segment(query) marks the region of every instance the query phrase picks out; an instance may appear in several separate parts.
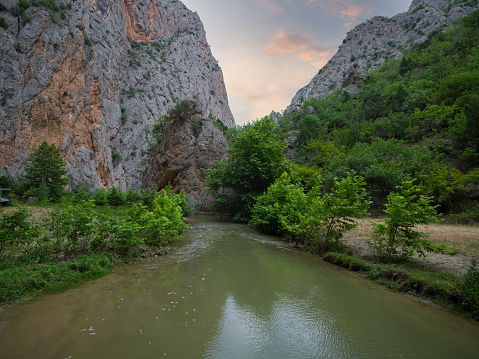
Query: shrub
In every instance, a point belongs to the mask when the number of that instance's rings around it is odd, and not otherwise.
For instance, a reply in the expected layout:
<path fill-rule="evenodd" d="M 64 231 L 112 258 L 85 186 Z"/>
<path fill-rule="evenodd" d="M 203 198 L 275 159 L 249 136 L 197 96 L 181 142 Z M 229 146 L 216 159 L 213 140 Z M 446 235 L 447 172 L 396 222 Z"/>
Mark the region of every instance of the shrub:
<path fill-rule="evenodd" d="M 334 185 L 330 193 L 322 194 L 320 185 L 315 185 L 308 194 L 308 205 L 306 213 L 301 215 L 301 219 L 298 225 L 287 226 L 288 230 L 306 243 L 311 243 L 315 245 L 320 253 L 324 253 L 332 247 L 341 247 L 340 241 L 344 232 L 354 228 L 359 224 L 352 218 L 365 216 L 368 208 L 371 202 L 367 197 L 364 187 L 365 183 L 362 178 L 351 172 L 348 177 L 339 182 L 335 181 Z"/>
<path fill-rule="evenodd" d="M 116 187 L 113 187 L 109 190 L 108 195 L 108 203 L 109 205 L 117 207 L 126 204 L 126 200 L 125 195 L 122 190 Z"/>
<path fill-rule="evenodd" d="M 477 318 L 479 315 L 479 272 L 478 263 L 474 260 L 472 260 L 469 267 L 467 271 L 464 275 L 462 281 L 461 288 L 469 299 L 472 310 Z"/>
<path fill-rule="evenodd" d="M 95 189 L 93 193 L 93 200 L 95 204 L 96 205 L 100 206 L 104 206 L 108 204 L 108 191 L 104 189 Z"/>
<path fill-rule="evenodd" d="M 8 29 L 9 27 L 9 25 L 6 20 L 2 17 L 0 17 L 0 27 L 5 28 L 3 29 Z"/>
<path fill-rule="evenodd" d="M 131 204 L 140 202 L 141 196 L 139 193 L 130 188 L 125 194 L 125 201 L 127 204 Z"/>
<path fill-rule="evenodd" d="M 290 175 L 285 172 L 269 187 L 267 192 L 258 198 L 252 210 L 252 217 L 250 224 L 255 225 L 269 233 L 279 234 L 288 232 L 288 227 L 300 222 L 301 215 L 307 211 L 306 203 L 307 199 L 303 189 L 299 184 L 293 183 Z"/>
<path fill-rule="evenodd" d="M 11 246 L 20 246 L 24 251 L 28 252 L 31 245 L 35 239 L 39 237 L 42 233 L 39 227 L 35 226 L 27 220 L 31 215 L 32 213 L 22 206 L 19 206 L 18 210 L 3 214 L 0 218 L 0 256 L 5 248 Z"/>
<path fill-rule="evenodd" d="M 83 33 L 84 37 L 84 44 L 89 47 L 94 45 L 94 41 L 91 39 L 90 38 L 87 33 Z"/>
<path fill-rule="evenodd" d="M 117 150 L 113 150 L 111 154 L 112 160 L 112 165 L 116 167 L 120 163 L 122 159 L 121 155 Z"/>
<path fill-rule="evenodd" d="M 202 119 L 198 117 L 196 117 L 191 120 L 191 127 L 195 137 L 197 137 L 199 134 L 201 130 L 202 124 Z"/>
<path fill-rule="evenodd" d="M 427 233 L 416 231 L 413 229 L 419 224 L 427 224 L 437 221 L 436 207 L 430 204 L 431 198 L 420 195 L 418 187 L 413 184 L 413 180 L 407 179 L 398 187 L 399 193 L 391 193 L 388 197 L 388 202 L 385 210 L 386 218 L 384 223 L 372 223 L 373 227 L 373 236 L 369 241 L 370 246 L 375 250 L 377 254 L 388 262 L 394 259 L 407 258 L 412 257 L 416 252 L 421 256 L 425 256 L 425 252 L 439 252 L 444 250 L 444 248 L 436 246 L 426 239 Z"/>

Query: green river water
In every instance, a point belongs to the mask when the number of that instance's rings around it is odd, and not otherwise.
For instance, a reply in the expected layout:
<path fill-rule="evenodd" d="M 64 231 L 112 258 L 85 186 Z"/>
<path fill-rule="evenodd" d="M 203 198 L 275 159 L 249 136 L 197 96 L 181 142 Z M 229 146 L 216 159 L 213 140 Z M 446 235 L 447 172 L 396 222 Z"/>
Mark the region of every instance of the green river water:
<path fill-rule="evenodd" d="M 227 223 L 211 218 L 198 217 L 191 220 L 192 228 L 186 232 L 184 238 L 175 241 L 172 252 L 166 256 L 148 259 L 118 268 L 112 274 L 59 294 L 37 297 L 22 303 L 4 308 L 0 313 L 0 358 L 75 358 L 266 358 L 479 358 L 479 325 L 404 295 L 393 292 L 344 269 L 325 263 L 316 256 L 293 249 L 278 239 L 263 235 L 244 225 Z"/>

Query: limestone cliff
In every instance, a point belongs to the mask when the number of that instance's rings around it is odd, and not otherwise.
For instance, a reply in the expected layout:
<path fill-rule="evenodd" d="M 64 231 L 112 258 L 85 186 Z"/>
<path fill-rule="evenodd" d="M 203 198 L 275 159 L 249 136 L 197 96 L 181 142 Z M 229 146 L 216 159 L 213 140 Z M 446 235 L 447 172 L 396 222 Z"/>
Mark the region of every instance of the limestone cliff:
<path fill-rule="evenodd" d="M 348 33 L 338 51 L 308 84 L 297 92 L 287 110 L 289 112 L 300 106 L 303 100 L 326 97 L 336 89 L 343 88 L 351 94 L 358 91 L 356 84 L 367 77 L 367 72 L 375 69 L 389 59 L 402 57 L 404 52 L 416 43 L 426 40 L 428 34 L 437 29 L 443 29 L 449 26 L 457 19 L 479 9 L 478 0 L 413 0 L 408 11 L 390 18 L 379 16 L 373 18 L 357 26 Z"/>
<path fill-rule="evenodd" d="M 145 172 L 143 181 L 145 188 L 164 188 L 169 182 L 175 192 L 182 190 L 196 201 L 196 211 L 212 211 L 212 197 L 207 193 L 208 187 L 204 180 L 205 174 L 203 169 L 214 167 L 217 161 L 225 160 L 227 156 L 226 148 L 228 147 L 225 137 L 211 119 L 197 117 L 184 120 L 178 119 L 165 126 L 164 135 L 159 138 L 157 147 L 153 150 Z"/>
<path fill-rule="evenodd" d="M 234 126 L 234 120 L 229 107 L 221 69 L 209 50 L 203 26 L 197 14 L 190 11 L 179 0 L 61 0 L 31 4 L 14 0 L 0 0 L 0 132 L 1 174 L 17 178 L 22 174 L 24 161 L 32 149 L 45 140 L 60 147 L 68 166 L 71 187 L 75 188 L 86 182 L 95 187 L 140 188 L 144 170 L 149 157 L 148 147 L 156 141 L 150 130 L 153 123 L 182 99 L 192 99 L 199 104 L 205 117 L 219 120 L 229 127 Z M 219 132 L 209 136 L 205 141 L 222 143 L 223 139 Z M 201 146 L 194 151 L 201 151 Z"/>

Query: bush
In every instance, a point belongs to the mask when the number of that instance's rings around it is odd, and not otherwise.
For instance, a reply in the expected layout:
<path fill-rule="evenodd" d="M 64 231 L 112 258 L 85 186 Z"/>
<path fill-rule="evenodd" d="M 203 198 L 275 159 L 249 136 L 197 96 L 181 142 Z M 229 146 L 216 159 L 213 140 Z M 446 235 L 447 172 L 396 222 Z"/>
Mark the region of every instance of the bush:
<path fill-rule="evenodd" d="M 140 193 L 140 202 L 149 209 L 151 209 L 153 204 L 153 200 L 155 199 L 158 194 L 157 190 L 155 189 L 150 189 L 146 190 L 142 190 Z"/>
<path fill-rule="evenodd" d="M 299 184 L 293 183 L 290 175 L 285 172 L 269 187 L 267 192 L 258 198 L 252 210 L 252 217 L 250 224 L 255 225 L 269 233 L 280 234 L 288 232 L 288 227 L 300 222 L 301 215 L 307 212 L 307 199 L 303 189 Z"/>
<path fill-rule="evenodd" d="M 96 226 L 95 219 L 98 215 L 93 209 L 93 204 L 90 202 L 83 202 L 78 204 L 69 206 L 65 209 L 52 211 L 44 220 L 44 226 L 50 233 L 54 241 L 53 245 L 58 254 L 62 251 L 70 253 L 77 251 L 84 251 L 88 250 L 90 242 L 95 237 Z M 106 235 L 104 232 L 100 235 Z"/>
<path fill-rule="evenodd" d="M 108 204 L 111 206 L 117 207 L 126 204 L 126 200 L 125 195 L 121 190 L 116 187 L 112 187 L 108 192 L 108 197 L 107 195 L 108 200 Z"/>
<path fill-rule="evenodd" d="M 95 189 L 93 193 L 93 198 L 95 205 L 101 206 L 105 206 L 108 205 L 108 201 L 109 193 L 107 190 L 103 189 Z"/>
<path fill-rule="evenodd" d="M 5 28 L 3 29 L 8 29 L 9 27 L 9 25 L 7 21 L 2 17 L 0 17 L 0 27 Z"/>
<path fill-rule="evenodd" d="M 341 247 L 340 239 L 342 238 L 344 232 L 354 228 L 359 224 L 352 218 L 365 216 L 368 208 L 371 202 L 367 197 L 364 187 L 365 183 L 362 178 L 351 172 L 348 177 L 339 182 L 335 181 L 334 185 L 330 193 L 322 194 L 320 185 L 315 185 L 308 194 L 308 206 L 306 212 L 302 214 L 299 224 L 291 225 L 287 226 L 288 230 L 304 242 L 314 244 L 317 248 L 319 253 L 324 253 L 332 247 Z"/>
<path fill-rule="evenodd" d="M 470 302 L 471 308 L 475 315 L 475 317 L 479 317 L 479 272 L 478 263 L 474 260 L 472 260 L 468 269 L 465 275 L 463 276 L 462 281 L 461 289 L 463 290 Z"/>
<path fill-rule="evenodd" d="M 30 247 L 34 240 L 41 236 L 42 233 L 39 227 L 35 226 L 27 220 L 31 215 L 32 213 L 22 206 L 19 206 L 18 210 L 3 214 L 0 218 L 0 256 L 5 248 L 13 246 L 20 246 L 24 251 L 29 252 Z"/>
<path fill-rule="evenodd" d="M 421 256 L 425 256 L 425 252 L 440 252 L 445 250 L 445 248 L 436 246 L 431 242 L 426 239 L 427 234 L 413 229 L 419 224 L 427 224 L 437 221 L 436 207 L 430 204 L 431 198 L 419 194 L 419 190 L 417 186 L 413 185 L 413 180 L 406 180 L 398 187 L 399 193 L 391 193 L 388 197 L 388 202 L 384 211 L 387 216 L 384 223 L 371 223 L 373 226 L 373 236 L 368 242 L 378 255 L 388 262 L 394 259 L 409 258 L 417 253 Z"/>
<path fill-rule="evenodd" d="M 130 188 L 125 194 L 125 200 L 126 204 L 140 203 L 141 195 L 137 192 Z"/>

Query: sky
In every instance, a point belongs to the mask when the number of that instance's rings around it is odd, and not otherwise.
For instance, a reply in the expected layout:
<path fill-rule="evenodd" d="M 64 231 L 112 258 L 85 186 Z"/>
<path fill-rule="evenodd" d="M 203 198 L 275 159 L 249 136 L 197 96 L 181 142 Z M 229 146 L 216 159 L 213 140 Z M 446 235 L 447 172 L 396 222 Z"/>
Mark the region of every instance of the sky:
<path fill-rule="evenodd" d="M 237 125 L 241 125 L 269 115 L 271 111 L 282 112 L 289 104 L 297 91 L 309 83 L 319 70 L 337 51 L 348 31 L 368 19 L 379 15 L 391 17 L 399 13 L 407 11 L 412 0 L 181 0 L 189 9 L 198 13 L 206 31 L 207 40 L 215 57 L 223 71 L 230 107 Z"/>

